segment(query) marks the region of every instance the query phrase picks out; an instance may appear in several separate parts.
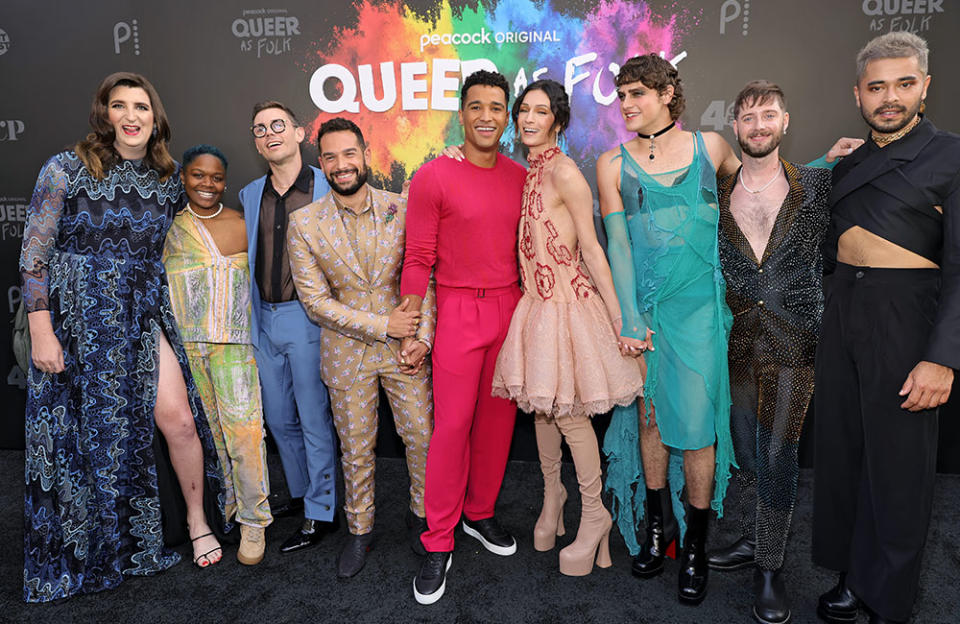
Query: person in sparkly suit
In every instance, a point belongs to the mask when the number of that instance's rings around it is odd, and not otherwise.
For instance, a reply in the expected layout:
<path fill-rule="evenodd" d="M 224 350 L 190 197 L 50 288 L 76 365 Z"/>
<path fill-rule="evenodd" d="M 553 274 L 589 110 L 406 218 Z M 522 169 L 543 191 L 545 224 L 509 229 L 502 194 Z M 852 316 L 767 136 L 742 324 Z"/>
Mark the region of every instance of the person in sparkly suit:
<path fill-rule="evenodd" d="M 708 554 L 712 569 L 729 570 L 756 565 L 754 617 L 760 622 L 781 624 L 791 619 L 786 590 L 780 574 L 796 496 L 799 469 L 797 451 L 804 418 L 813 390 L 813 365 L 823 301 L 821 289 L 822 259 L 819 249 L 829 220 L 827 205 L 831 171 L 789 163 L 780 158 L 779 146 L 789 124 L 785 97 L 779 86 L 766 81 L 754 81 L 745 86 L 735 100 L 733 128 L 741 148 L 743 165 L 736 174 L 723 178 L 718 185 L 720 218 L 719 253 L 726 286 L 726 299 L 734 317 L 728 352 L 732 400 L 730 425 L 739 470 L 735 473 L 741 494 L 739 506 L 741 537 L 732 544 Z"/>

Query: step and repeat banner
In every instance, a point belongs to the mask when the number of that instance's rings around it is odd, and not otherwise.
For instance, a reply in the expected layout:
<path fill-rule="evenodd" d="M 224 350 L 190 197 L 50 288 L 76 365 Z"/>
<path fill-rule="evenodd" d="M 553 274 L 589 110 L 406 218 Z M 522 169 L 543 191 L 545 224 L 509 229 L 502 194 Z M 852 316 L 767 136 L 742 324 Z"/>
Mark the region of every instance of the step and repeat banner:
<path fill-rule="evenodd" d="M 927 38 L 931 48 L 930 71 L 933 78 L 925 110 L 939 127 L 960 132 L 960 79 L 953 64 L 960 55 L 960 4 L 955 0 L 668 0 L 379 0 L 296 0 L 189 2 L 7 0 L 0 9 L 0 289 L 0 327 L 9 328 L 20 296 L 17 264 L 28 205 L 38 171 L 45 159 L 85 135 L 92 96 L 103 76 L 121 70 L 143 73 L 156 86 L 170 119 L 174 155 L 201 141 L 219 146 L 230 159 L 226 204 L 237 208 L 236 191 L 265 172 L 249 133 L 251 107 L 260 100 L 275 99 L 288 103 L 308 129 L 304 160 L 316 163 L 315 129 L 330 116 L 348 116 L 362 128 L 370 144 L 376 185 L 395 190 L 442 147 L 463 139 L 457 120 L 459 86 L 464 76 L 480 68 L 502 71 L 516 93 L 533 80 L 550 77 L 564 84 L 571 97 L 572 121 L 564 146 L 593 184 L 595 159 L 603 151 L 631 137 L 624 132 L 613 81 L 620 64 L 628 57 L 653 51 L 678 66 L 688 100 L 682 126 L 720 132 L 733 144 L 730 122 L 734 96 L 747 81 L 763 78 L 779 83 L 787 94 L 792 126 L 781 151 L 790 161 L 807 162 L 825 152 L 838 136 L 866 136 L 853 96 L 856 51 L 873 36 L 893 30 L 909 30 Z M 13 362 L 8 329 L 0 330 L 0 397 L 5 407 L 0 427 L 0 448 L 22 448 L 25 378 Z M 947 405 L 942 420 L 940 470 L 960 473 L 960 409 Z M 514 456 L 533 457 L 532 436 L 520 435 Z M 509 130 L 503 141 L 504 151 L 523 161 Z"/>

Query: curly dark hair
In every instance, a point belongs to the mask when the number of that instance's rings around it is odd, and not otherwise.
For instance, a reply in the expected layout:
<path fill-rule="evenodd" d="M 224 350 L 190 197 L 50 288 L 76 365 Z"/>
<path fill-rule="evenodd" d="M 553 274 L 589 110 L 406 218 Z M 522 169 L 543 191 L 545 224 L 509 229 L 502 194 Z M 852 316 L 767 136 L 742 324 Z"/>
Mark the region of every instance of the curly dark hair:
<path fill-rule="evenodd" d="M 206 144 L 198 144 L 187 149 L 182 156 L 181 164 L 184 169 L 194 160 L 201 155 L 210 155 L 218 159 L 222 164 L 225 172 L 228 167 L 228 163 L 227 159 L 220 149 L 212 145 Z"/>
<path fill-rule="evenodd" d="M 505 99 L 505 103 L 509 105 L 510 91 L 510 87 L 505 77 L 500 73 L 480 69 L 474 72 L 465 79 L 461 88 L 461 100 L 460 105 L 462 111 L 466 102 L 466 96 L 470 88 L 476 85 L 480 85 L 491 86 L 500 88 L 504 91 Z"/>
<path fill-rule="evenodd" d="M 323 136 L 331 132 L 348 131 L 355 134 L 361 149 L 365 149 L 366 145 L 363 135 L 359 127 L 352 121 L 342 117 L 334 117 L 324 122 L 320 127 L 317 133 L 316 142 L 318 150 L 320 150 L 320 143 Z"/>
<path fill-rule="evenodd" d="M 154 126 L 147 144 L 147 152 L 144 158 L 144 164 L 158 172 L 161 180 L 167 180 L 176 170 L 176 164 L 169 152 L 168 146 L 171 136 L 171 131 L 164 108 L 157 92 L 151 83 L 142 75 L 129 72 L 118 72 L 108 75 L 99 86 L 92 101 L 89 123 L 92 130 L 84 139 L 75 144 L 74 151 L 94 178 L 101 180 L 105 177 L 105 172 L 120 163 L 122 159 L 114 146 L 116 138 L 116 132 L 109 119 L 108 109 L 110 94 L 117 87 L 139 88 L 146 92 L 149 99 L 154 119 Z"/>
<path fill-rule="evenodd" d="M 544 92 L 549 98 L 551 111 L 555 117 L 554 124 L 558 134 L 564 132 L 569 125 L 570 119 L 570 109 L 569 98 L 563 86 L 556 81 L 549 79 L 542 79 L 529 84 L 517 98 L 512 108 L 511 118 L 519 133 L 518 120 L 521 106 L 525 97 L 530 91 L 539 90 Z"/>
<path fill-rule="evenodd" d="M 627 60 L 620 70 L 615 81 L 618 87 L 635 82 L 640 82 L 650 89 L 654 89 L 661 94 L 665 93 L 668 87 L 673 87 L 673 96 L 668 105 L 672 121 L 679 119 L 685 109 L 685 99 L 679 75 L 677 69 L 668 61 L 655 54 L 651 53 L 645 55 L 633 57 Z"/>

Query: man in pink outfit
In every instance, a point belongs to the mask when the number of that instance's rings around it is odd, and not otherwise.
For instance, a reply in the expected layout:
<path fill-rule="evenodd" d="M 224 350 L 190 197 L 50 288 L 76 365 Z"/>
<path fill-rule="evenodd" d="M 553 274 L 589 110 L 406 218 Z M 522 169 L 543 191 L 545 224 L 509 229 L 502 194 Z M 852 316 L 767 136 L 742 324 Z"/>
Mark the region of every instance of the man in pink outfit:
<path fill-rule="evenodd" d="M 433 604 L 442 596 L 454 546 L 454 530 L 463 515 L 463 530 L 496 555 L 513 555 L 517 542 L 494 518 L 494 508 L 501 485 L 517 412 L 514 402 L 491 396 L 492 377 L 498 354 L 520 295 L 517 255 L 517 236 L 525 169 L 498 152 L 499 141 L 508 121 L 509 85 L 501 74 L 481 70 L 470 75 L 462 84 L 460 118 L 465 137 L 463 162 L 442 156 L 422 166 L 414 176 L 409 193 L 405 258 L 400 290 L 412 309 L 418 309 L 433 270 L 437 285 L 437 320 L 432 352 L 435 426 L 426 464 L 425 508 L 429 529 L 421 536 L 427 555 L 414 582 L 414 596 L 420 604 Z M 403 345 L 402 357 L 417 355 L 410 340 Z"/>

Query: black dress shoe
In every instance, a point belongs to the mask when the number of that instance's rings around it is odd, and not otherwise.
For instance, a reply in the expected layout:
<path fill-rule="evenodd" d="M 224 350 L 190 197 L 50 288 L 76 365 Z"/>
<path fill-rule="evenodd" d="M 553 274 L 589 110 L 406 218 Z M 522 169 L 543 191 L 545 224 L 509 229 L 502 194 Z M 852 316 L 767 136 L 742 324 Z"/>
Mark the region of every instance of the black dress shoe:
<path fill-rule="evenodd" d="M 860 603 L 858 599 L 845 584 L 846 574 L 840 573 L 837 585 L 819 597 L 817 611 L 818 616 L 823 620 L 831 624 L 844 624 L 857 621 Z"/>
<path fill-rule="evenodd" d="M 665 488 L 655 490 L 646 488 L 646 537 L 640 552 L 634 558 L 631 569 L 633 575 L 639 578 L 647 579 L 655 577 L 662 573 L 667 549 L 676 539 L 678 534 L 678 526 L 672 512 L 669 491 Z"/>
<path fill-rule="evenodd" d="M 713 550 L 707 553 L 708 564 L 711 569 L 723 571 L 730 571 L 752 566 L 755 562 L 755 541 L 752 537 L 744 536 L 727 546 Z"/>
<path fill-rule="evenodd" d="M 271 495 L 270 500 L 271 515 L 275 518 L 294 517 L 292 516 L 302 515 L 304 504 L 302 497 L 294 498 L 292 497 L 283 502 L 274 503 L 273 497 Z"/>
<path fill-rule="evenodd" d="M 406 524 L 409 530 L 409 536 L 411 548 L 416 555 L 425 556 L 426 552 L 421 539 L 421 535 L 428 530 L 426 519 L 418 516 L 408 508 L 405 518 Z"/>
<path fill-rule="evenodd" d="M 302 525 L 293 535 L 283 542 L 280 548 L 280 552 L 284 554 L 295 552 L 314 545 L 320 542 L 324 536 L 337 530 L 339 526 L 339 519 L 335 516 L 333 521 L 329 522 L 305 519 Z"/>
<path fill-rule="evenodd" d="M 754 619 L 761 624 L 784 624 L 790 621 L 791 615 L 786 588 L 783 582 L 780 570 L 769 571 L 757 568 L 754 573 L 754 582 L 755 600 L 753 608 Z"/>
<path fill-rule="evenodd" d="M 435 603 L 441 598 L 445 590 L 445 578 L 452 562 L 452 552 L 427 552 L 419 571 L 414 580 L 413 587 L 414 595 L 417 602 L 424 605 Z"/>
<path fill-rule="evenodd" d="M 707 565 L 705 550 L 705 545 L 709 515 L 709 509 L 700 509 L 690 506 L 687 513 L 688 524 L 684 542 L 684 546 L 680 561 L 681 566 L 678 578 L 678 598 L 682 604 L 699 605 L 703 600 L 706 594 L 709 569 Z"/>
<path fill-rule="evenodd" d="M 364 566 L 367 554 L 373 548 L 373 532 L 362 535 L 357 535 L 349 534 L 339 554 L 337 564 L 337 574 L 338 578 L 349 578 L 354 576 L 360 572 Z"/>
<path fill-rule="evenodd" d="M 495 517 L 472 521 L 464 517 L 462 524 L 463 529 L 466 534 L 476 539 L 489 551 L 499 555 L 506 556 L 514 554 L 517 550 L 516 541 L 499 523 Z"/>

